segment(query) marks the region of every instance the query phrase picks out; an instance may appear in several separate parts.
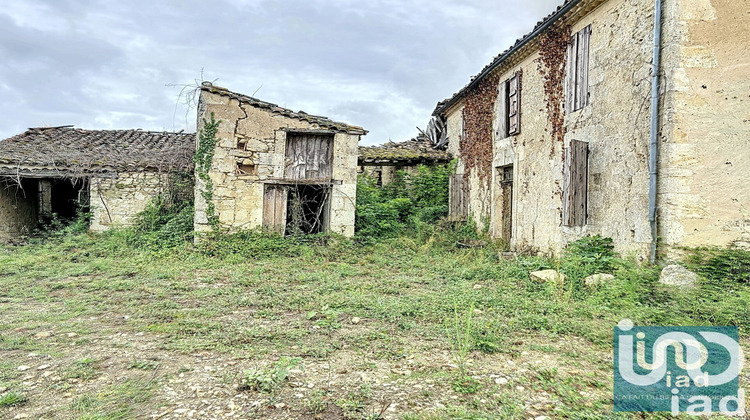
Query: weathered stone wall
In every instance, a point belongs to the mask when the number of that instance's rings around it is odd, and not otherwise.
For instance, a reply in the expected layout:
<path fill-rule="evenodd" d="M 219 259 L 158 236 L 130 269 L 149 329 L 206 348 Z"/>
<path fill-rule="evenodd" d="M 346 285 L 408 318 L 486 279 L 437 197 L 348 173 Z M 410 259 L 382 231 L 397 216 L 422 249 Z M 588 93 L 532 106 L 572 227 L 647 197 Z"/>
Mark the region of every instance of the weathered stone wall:
<path fill-rule="evenodd" d="M 750 5 L 747 1 L 725 0 L 666 0 L 664 45 L 665 73 L 665 113 L 662 124 L 659 195 L 660 240 L 671 250 L 672 245 L 692 246 L 737 244 L 750 247 L 750 187 L 747 182 L 750 171 L 750 32 Z"/>
<path fill-rule="evenodd" d="M 114 177 L 92 177 L 89 184 L 90 192 L 90 208 L 92 215 L 90 227 L 90 231 L 101 232 L 115 226 L 128 226 L 134 223 L 136 215 L 145 209 L 149 202 L 167 189 L 168 176 L 152 172 L 138 172 L 134 173 L 121 173 Z"/>
<path fill-rule="evenodd" d="M 217 134 L 217 145 L 208 175 L 213 183 L 213 201 L 220 226 L 231 231 L 244 230 L 262 226 L 264 181 L 284 178 L 286 132 L 281 129 L 319 129 L 314 124 L 254 107 L 224 95 L 203 91 L 198 114 L 199 128 L 203 126 L 202 119 L 209 119 L 212 113 L 220 123 Z M 356 193 L 356 174 L 359 136 L 336 132 L 334 136 L 332 178 L 336 183 L 331 190 L 329 227 L 331 232 L 349 236 L 354 235 L 354 216 Z M 196 179 L 195 194 L 195 228 L 198 233 L 211 230 L 207 212 L 207 204 L 202 194 L 206 187 L 201 179 Z M 238 173 L 238 162 L 254 166 L 254 174 Z M 240 142 L 247 143 L 243 149 L 237 149 Z"/>
<path fill-rule="evenodd" d="M 474 176 L 471 180 L 470 211 L 476 221 L 490 220 L 490 233 L 497 237 L 501 235 L 503 190 L 499 182 L 497 168 L 508 165 L 514 165 L 511 248 L 523 251 L 558 252 L 568 243 L 586 235 L 600 234 L 612 238 L 619 252 L 646 257 L 650 236 L 648 220 L 648 135 L 650 104 L 650 65 L 652 46 L 653 2 L 646 0 L 611 0 L 570 25 L 572 34 L 591 24 L 592 28 L 590 51 L 590 104 L 581 110 L 566 115 L 564 121 L 564 141 L 552 140 L 552 122 L 547 114 L 544 80 L 539 68 L 544 65 L 537 50 L 511 67 L 499 68 L 501 82 L 507 80 L 518 70 L 523 70 L 521 98 L 521 133 L 507 138 L 497 138 L 498 127 L 494 127 L 493 150 L 494 155 L 491 188 L 484 188 Z M 589 143 L 588 223 L 582 227 L 563 227 L 564 148 L 568 147 L 572 139 Z M 457 148 L 457 139 L 460 132 L 460 107 L 449 112 L 448 125 L 452 148 Z"/>
<path fill-rule="evenodd" d="M 13 181 L 6 181 L 0 180 L 0 242 L 5 242 L 19 239 L 21 237 L 29 235 L 35 227 L 38 219 L 37 208 L 37 185 L 35 180 L 26 180 L 22 183 L 22 187 Z"/>

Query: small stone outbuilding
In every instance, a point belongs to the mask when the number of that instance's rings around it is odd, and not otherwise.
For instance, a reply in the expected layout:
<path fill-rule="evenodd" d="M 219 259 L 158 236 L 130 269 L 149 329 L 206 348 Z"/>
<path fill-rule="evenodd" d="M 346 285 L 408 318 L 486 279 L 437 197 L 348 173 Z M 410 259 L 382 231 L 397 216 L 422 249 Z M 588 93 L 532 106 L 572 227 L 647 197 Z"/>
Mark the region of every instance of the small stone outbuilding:
<path fill-rule="evenodd" d="M 359 147 L 358 172 L 374 177 L 379 185 L 386 185 L 394 180 L 397 171 L 415 172 L 420 165 L 432 165 L 445 164 L 451 161 L 452 157 L 447 151 L 438 149 L 425 135 L 410 140 L 401 142 L 390 142 L 380 145 Z"/>
<path fill-rule="evenodd" d="M 350 236 L 354 235 L 358 142 L 361 136 L 367 133 L 363 128 L 308 114 L 301 111 L 297 112 L 204 82 L 201 89 L 198 111 L 198 149 L 201 150 L 201 131 L 205 134 L 212 117 L 218 123 L 215 136 L 208 141 L 214 142 L 205 174 L 196 166 L 195 205 L 195 232 L 206 232 L 216 228 L 222 231 L 234 232 L 263 226 L 284 234 L 329 232 Z"/>
<path fill-rule="evenodd" d="M 151 199 L 167 190 L 170 184 L 169 179 L 175 174 L 192 173 L 192 159 L 195 134 L 156 132 L 136 130 L 87 130 L 63 126 L 31 129 L 23 133 L 0 142 L 0 241 L 12 241 L 31 234 L 40 223 L 55 218 L 69 221 L 82 212 L 91 212 L 91 231 L 102 231 L 116 225 L 132 224 L 135 215 L 143 210 Z"/>

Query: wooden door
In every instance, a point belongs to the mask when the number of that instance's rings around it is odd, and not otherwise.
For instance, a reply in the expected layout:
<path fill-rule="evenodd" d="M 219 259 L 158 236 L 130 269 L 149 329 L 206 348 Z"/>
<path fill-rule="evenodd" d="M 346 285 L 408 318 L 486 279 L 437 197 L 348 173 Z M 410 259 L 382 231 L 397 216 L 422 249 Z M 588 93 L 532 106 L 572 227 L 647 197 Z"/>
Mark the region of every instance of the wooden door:
<path fill-rule="evenodd" d="M 288 187 L 281 185 L 265 185 L 263 205 L 263 224 L 264 228 L 271 229 L 281 234 L 285 233 L 287 214 L 287 209 Z"/>
<path fill-rule="evenodd" d="M 506 248 L 509 249 L 512 237 L 512 208 L 513 186 L 513 165 L 499 168 L 500 187 L 501 197 L 500 205 L 501 207 L 501 237 Z"/>

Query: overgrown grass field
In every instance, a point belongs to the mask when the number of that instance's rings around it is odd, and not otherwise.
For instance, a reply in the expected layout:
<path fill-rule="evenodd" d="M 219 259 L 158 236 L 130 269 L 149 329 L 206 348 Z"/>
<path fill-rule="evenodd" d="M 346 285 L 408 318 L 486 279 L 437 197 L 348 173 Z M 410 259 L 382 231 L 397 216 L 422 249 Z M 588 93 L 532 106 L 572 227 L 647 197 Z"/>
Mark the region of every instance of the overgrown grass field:
<path fill-rule="evenodd" d="M 595 419 L 668 418 L 663 415 L 635 415 L 612 412 L 612 328 L 625 317 L 640 325 L 738 325 L 747 355 L 750 320 L 750 285 L 741 267 L 749 256 L 741 251 L 702 250 L 689 263 L 704 275 L 697 289 L 677 292 L 657 283 L 659 270 L 617 257 L 605 238 L 587 238 L 571 246 L 561 258 L 522 256 L 510 261 L 497 256 L 502 247 L 476 233 L 474 227 L 441 222 L 440 202 L 418 207 L 402 205 L 405 197 L 372 198 L 369 216 L 381 223 L 357 240 L 326 236 L 283 238 L 262 231 L 208 236 L 198 246 L 190 243 L 191 210 L 184 206 L 163 213 L 158 206 L 147 211 L 137 227 L 96 235 L 69 229 L 21 246 L 0 246 L 0 417 L 111 419 L 138 418 L 211 418 L 498 419 L 559 418 Z M 554 268 L 568 275 L 563 286 L 530 281 L 531 270 Z M 616 279 L 597 286 L 584 286 L 583 279 L 592 273 L 612 273 Z M 469 240 L 484 244 L 473 249 L 460 246 Z M 745 373 L 740 386 L 748 387 Z"/>

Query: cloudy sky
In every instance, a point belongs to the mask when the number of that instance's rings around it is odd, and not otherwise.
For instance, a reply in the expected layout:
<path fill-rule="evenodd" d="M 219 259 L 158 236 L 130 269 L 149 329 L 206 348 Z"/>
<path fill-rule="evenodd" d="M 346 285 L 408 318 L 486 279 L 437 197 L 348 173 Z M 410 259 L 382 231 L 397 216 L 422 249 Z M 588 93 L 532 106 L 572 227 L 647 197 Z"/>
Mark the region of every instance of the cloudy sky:
<path fill-rule="evenodd" d="M 203 80 L 279 105 L 362 126 L 371 131 L 361 143 L 368 144 L 405 140 L 416 135 L 416 125 L 424 128 L 437 101 L 451 96 L 496 55 L 534 27 L 534 23 L 549 13 L 563 0 L 177 0 L 3 0 L 0 20 L 0 140 L 34 127 L 72 124 L 86 129 L 139 128 L 154 130 L 195 130 L 195 109 L 188 106 L 192 86 Z"/>

